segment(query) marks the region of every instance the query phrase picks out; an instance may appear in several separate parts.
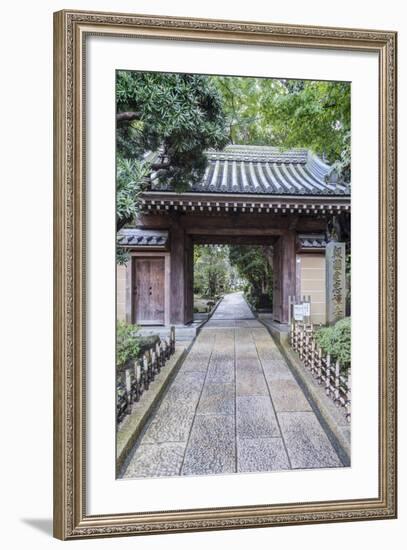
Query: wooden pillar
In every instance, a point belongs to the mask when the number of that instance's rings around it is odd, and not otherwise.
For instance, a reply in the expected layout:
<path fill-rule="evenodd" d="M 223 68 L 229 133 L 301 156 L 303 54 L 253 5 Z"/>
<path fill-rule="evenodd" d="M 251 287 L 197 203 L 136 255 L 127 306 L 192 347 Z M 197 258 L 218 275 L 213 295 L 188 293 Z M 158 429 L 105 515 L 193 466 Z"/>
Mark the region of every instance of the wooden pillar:
<path fill-rule="evenodd" d="M 281 240 L 282 239 L 278 238 L 273 246 L 273 292 L 272 296 L 273 304 L 273 320 L 280 322 L 281 317 L 282 319 L 281 308 Z"/>
<path fill-rule="evenodd" d="M 279 237 L 274 246 L 273 271 L 273 319 L 281 323 L 288 323 L 289 311 L 288 302 L 289 296 L 294 296 L 296 293 L 295 236 L 295 231 L 289 231 Z"/>
<path fill-rule="evenodd" d="M 178 221 L 174 219 L 170 231 L 170 261 L 171 265 L 170 274 L 170 290 L 171 294 L 170 305 L 170 323 L 176 325 L 185 324 L 186 300 L 185 302 L 186 275 L 185 230 Z"/>
<path fill-rule="evenodd" d="M 185 308 L 184 323 L 189 323 L 193 321 L 193 243 L 191 238 L 188 234 L 185 237 L 185 278 L 184 282 Z"/>

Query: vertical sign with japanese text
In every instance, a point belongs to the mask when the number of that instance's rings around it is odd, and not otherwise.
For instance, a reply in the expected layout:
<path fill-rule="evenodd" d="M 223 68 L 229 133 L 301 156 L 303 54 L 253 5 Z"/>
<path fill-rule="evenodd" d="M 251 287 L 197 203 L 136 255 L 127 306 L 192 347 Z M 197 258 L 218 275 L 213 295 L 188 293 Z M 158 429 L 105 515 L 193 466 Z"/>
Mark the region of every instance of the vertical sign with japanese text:
<path fill-rule="evenodd" d="M 346 290 L 345 267 L 345 260 L 346 256 L 345 243 L 332 241 L 326 246 L 326 319 L 328 324 L 332 324 L 346 316 Z"/>

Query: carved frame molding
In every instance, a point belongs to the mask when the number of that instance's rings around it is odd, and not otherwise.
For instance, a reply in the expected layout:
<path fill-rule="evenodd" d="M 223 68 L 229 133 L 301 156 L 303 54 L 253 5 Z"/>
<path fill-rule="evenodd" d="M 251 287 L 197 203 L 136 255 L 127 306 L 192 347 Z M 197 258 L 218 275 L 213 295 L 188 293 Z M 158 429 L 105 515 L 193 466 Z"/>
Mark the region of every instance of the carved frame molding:
<path fill-rule="evenodd" d="M 154 16 L 73 11 L 61 11 L 54 14 L 54 319 L 54 535 L 61 539 L 258 527 L 281 525 L 396 518 L 396 506 L 396 244 L 396 32 L 352 29 Z M 84 180 L 84 85 L 86 36 L 95 34 L 125 37 L 148 37 L 175 40 L 195 40 L 302 47 L 311 47 L 378 52 L 379 58 L 379 96 L 380 100 L 379 149 L 379 294 L 379 497 L 371 499 L 204 509 L 96 516 L 86 515 L 85 473 L 85 326 L 85 240 L 84 221 L 85 205 Z"/>

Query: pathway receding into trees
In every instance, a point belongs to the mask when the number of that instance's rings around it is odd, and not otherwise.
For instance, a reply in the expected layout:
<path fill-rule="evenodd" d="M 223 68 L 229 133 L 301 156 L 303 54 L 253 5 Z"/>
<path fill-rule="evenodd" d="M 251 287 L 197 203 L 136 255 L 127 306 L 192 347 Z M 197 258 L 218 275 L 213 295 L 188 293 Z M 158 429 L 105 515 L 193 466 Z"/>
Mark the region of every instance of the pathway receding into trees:
<path fill-rule="evenodd" d="M 241 292 L 236 292 L 225 295 L 221 302 L 210 319 L 210 324 L 214 321 L 223 320 L 227 321 L 234 320 L 253 320 L 255 317 L 252 311 L 249 307 Z"/>
<path fill-rule="evenodd" d="M 135 446 L 123 477 L 146 477 L 180 475 L 219 474 L 223 473 L 341 467 L 342 463 L 306 397 L 268 331 L 255 317 L 240 292 L 225 296 L 208 323 L 203 327 L 171 385 Z"/>

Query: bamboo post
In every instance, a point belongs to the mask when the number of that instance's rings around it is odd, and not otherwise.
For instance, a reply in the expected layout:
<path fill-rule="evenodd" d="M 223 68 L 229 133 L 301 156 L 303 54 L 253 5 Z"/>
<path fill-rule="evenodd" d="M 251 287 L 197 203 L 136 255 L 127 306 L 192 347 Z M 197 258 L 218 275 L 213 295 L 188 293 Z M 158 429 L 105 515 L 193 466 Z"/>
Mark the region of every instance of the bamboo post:
<path fill-rule="evenodd" d="M 305 346 L 304 363 L 307 368 L 309 368 L 309 334 L 307 330 L 305 333 Z"/>
<path fill-rule="evenodd" d="M 349 371 L 347 382 L 347 398 L 345 407 L 346 409 L 346 419 L 349 423 L 351 420 L 351 374 Z"/>
<path fill-rule="evenodd" d="M 145 386 L 146 374 L 144 368 L 144 358 L 140 358 L 142 359 L 139 359 L 138 364 L 140 368 L 140 397 L 144 391 Z"/>
<path fill-rule="evenodd" d="M 151 364 L 152 380 L 154 380 L 157 373 L 157 358 L 156 353 L 154 349 L 152 349 L 151 352 Z"/>
<path fill-rule="evenodd" d="M 135 401 L 138 402 L 140 398 L 141 392 L 140 393 L 141 379 L 141 368 L 139 362 L 137 361 L 138 362 L 134 362 L 134 369 L 135 389 Z"/>
<path fill-rule="evenodd" d="M 149 383 L 154 380 L 154 368 L 152 356 L 152 352 L 151 348 L 146 351 L 148 362 L 148 367 Z"/>
<path fill-rule="evenodd" d="M 131 377 L 130 370 L 126 368 L 125 375 L 125 379 L 126 395 L 127 405 L 126 410 L 126 414 L 129 414 L 131 411 L 131 401 L 132 403 L 131 394 Z"/>
<path fill-rule="evenodd" d="M 302 359 L 303 355 L 302 350 L 302 340 L 303 342 L 302 333 L 302 328 L 300 325 L 298 328 L 298 352 L 301 359 Z"/>
<path fill-rule="evenodd" d="M 330 395 L 330 387 L 331 367 L 331 358 L 329 353 L 328 352 L 326 359 L 326 365 L 325 384 L 325 390 L 327 395 Z"/>
<path fill-rule="evenodd" d="M 156 344 L 155 350 L 157 361 L 157 371 L 158 373 L 161 371 L 162 363 L 162 357 L 161 353 L 160 344 L 158 341 Z"/>
<path fill-rule="evenodd" d="M 318 348 L 318 358 L 317 377 L 318 383 L 321 384 L 322 380 L 322 349 L 320 348 Z"/>
<path fill-rule="evenodd" d="M 297 352 L 300 358 L 301 358 L 301 330 L 300 325 L 301 324 L 297 323 Z"/>
<path fill-rule="evenodd" d="M 161 339 L 157 344 L 157 353 L 159 357 L 160 365 L 160 371 L 163 366 L 164 366 L 163 355 L 163 351 Z"/>
<path fill-rule="evenodd" d="M 314 338 L 312 338 L 311 345 L 311 362 L 310 366 L 311 372 L 313 375 L 315 372 L 315 342 Z"/>
<path fill-rule="evenodd" d="M 150 379 L 149 374 L 149 363 L 147 354 L 145 353 L 143 357 L 143 363 L 144 383 L 144 389 L 148 391 Z"/>
<path fill-rule="evenodd" d="M 298 352 L 298 325 L 294 320 L 295 325 L 294 326 L 294 339 L 295 351 Z"/>
<path fill-rule="evenodd" d="M 337 360 L 335 364 L 335 368 L 334 397 L 334 402 L 339 405 L 340 401 L 340 366 L 338 360 Z"/>

